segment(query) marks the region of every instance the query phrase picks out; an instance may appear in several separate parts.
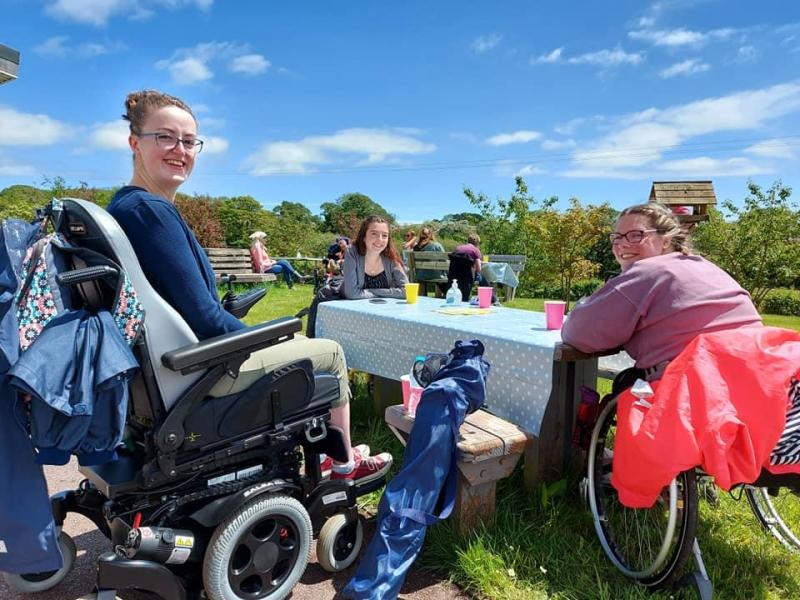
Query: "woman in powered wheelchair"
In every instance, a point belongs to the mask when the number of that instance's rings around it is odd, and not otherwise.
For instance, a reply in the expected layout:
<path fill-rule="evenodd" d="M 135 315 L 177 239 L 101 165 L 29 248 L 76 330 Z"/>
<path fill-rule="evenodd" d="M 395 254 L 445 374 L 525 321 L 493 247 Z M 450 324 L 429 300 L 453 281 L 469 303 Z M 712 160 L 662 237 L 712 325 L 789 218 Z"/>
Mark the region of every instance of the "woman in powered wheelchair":
<path fill-rule="evenodd" d="M 288 595 L 305 570 L 314 536 L 320 565 L 332 572 L 344 569 L 355 560 L 364 537 L 355 499 L 382 486 L 393 458 L 387 453 L 371 456 L 368 446 L 351 447 L 349 428 L 349 388 L 343 351 L 334 341 L 299 337 L 301 321 L 289 317 L 248 327 L 226 311 L 217 299 L 214 274 L 199 244 L 173 205 L 176 190 L 190 174 L 202 145 L 191 110 L 181 100 L 159 92 L 145 91 L 128 95 L 124 118 L 130 122 L 134 169 L 132 183 L 119 190 L 106 211 L 89 202 L 67 199 L 55 204 L 50 216 L 57 230 L 70 244 L 87 248 L 111 259 L 127 275 L 146 313 L 134 350 L 141 370 L 131 383 L 125 441 L 117 461 L 80 469 L 86 478 L 77 490 L 59 493 L 51 499 L 56 526 L 61 526 L 68 511 L 85 515 L 113 542 L 115 551 L 100 557 L 97 580 L 98 600 L 113 599 L 117 589 L 139 588 L 172 600 L 202 596 L 211 600 L 278 599 Z M 61 280 L 92 307 L 113 305 L 113 289 L 103 282 L 109 272 L 77 268 Z M 75 556 L 75 545 L 63 531 L 59 541 L 65 564 L 59 571 L 7 577 L 21 591 L 47 590 L 64 578 Z M 248 307 L 242 298 L 236 308 L 240 317 Z"/>
<path fill-rule="evenodd" d="M 589 354 L 622 347 L 637 361 L 635 367 L 618 374 L 610 394 L 601 401 L 588 448 L 587 473 L 582 485 L 602 548 L 609 559 L 625 575 L 648 587 L 665 587 L 677 582 L 694 586 L 703 599 L 713 594 L 695 537 L 698 511 L 698 481 L 702 481 L 713 498 L 714 484 L 724 489 L 742 488 L 759 522 L 789 549 L 800 550 L 800 434 L 800 336 L 796 332 L 763 326 L 749 295 L 729 275 L 705 259 L 691 254 L 686 233 L 666 206 L 650 203 L 624 209 L 609 240 L 623 272 L 570 312 L 562 330 L 563 341 Z M 680 579 L 685 563 L 693 552 L 698 570 Z"/>

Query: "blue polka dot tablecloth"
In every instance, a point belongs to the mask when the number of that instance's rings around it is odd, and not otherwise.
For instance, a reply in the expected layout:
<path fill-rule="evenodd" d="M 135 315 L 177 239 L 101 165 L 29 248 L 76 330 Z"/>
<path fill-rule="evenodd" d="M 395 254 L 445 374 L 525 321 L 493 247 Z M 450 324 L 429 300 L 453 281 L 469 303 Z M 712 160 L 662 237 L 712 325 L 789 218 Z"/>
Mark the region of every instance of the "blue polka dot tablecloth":
<path fill-rule="evenodd" d="M 546 331 L 544 313 L 493 306 L 488 314 L 463 316 L 441 314 L 436 310 L 445 306 L 441 299 L 420 297 L 417 304 L 409 305 L 403 300 L 387 299 L 386 303 L 372 303 L 368 300 L 335 301 L 319 304 L 315 331 L 318 337 L 336 340 L 344 349 L 348 367 L 395 380 L 410 372 L 415 356 L 432 352 L 450 352 L 456 340 L 478 339 L 485 345 L 485 358 L 492 366 L 487 385 L 487 408 L 493 413 L 537 435 L 551 393 L 554 347 L 561 341 L 560 331 Z"/>

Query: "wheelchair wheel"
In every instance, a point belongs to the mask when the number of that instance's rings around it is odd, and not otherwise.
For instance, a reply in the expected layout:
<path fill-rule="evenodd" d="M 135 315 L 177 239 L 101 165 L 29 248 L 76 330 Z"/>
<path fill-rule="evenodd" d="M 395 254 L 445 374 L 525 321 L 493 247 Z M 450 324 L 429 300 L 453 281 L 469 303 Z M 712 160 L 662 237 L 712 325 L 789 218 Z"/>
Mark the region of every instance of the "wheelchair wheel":
<path fill-rule="evenodd" d="M 363 528 L 360 517 L 354 524 L 349 524 L 344 514 L 338 513 L 329 518 L 324 524 L 317 539 L 317 556 L 320 566 L 328 572 L 339 572 L 350 566 L 358 556 L 363 540 Z"/>
<path fill-rule="evenodd" d="M 235 512 L 216 528 L 204 557 L 203 574 L 205 589 L 209 600 L 227 600 L 260 599 L 278 600 L 287 597 L 304 572 L 308 562 L 312 535 L 312 524 L 307 512 L 300 502 L 288 496 L 258 497 Z"/>
<path fill-rule="evenodd" d="M 666 487 L 653 507 L 646 509 L 629 509 L 621 503 L 611 483 L 611 472 L 616 430 L 616 397 L 604 407 L 593 431 L 588 457 L 587 482 L 589 504 L 597 534 L 604 552 L 613 564 L 625 575 L 648 587 L 667 586 L 677 578 L 691 552 L 696 530 L 698 503 L 694 471 L 683 472 Z"/>
<path fill-rule="evenodd" d="M 61 583 L 73 567 L 77 553 L 77 549 L 72 537 L 62 531 L 58 538 L 58 543 L 63 559 L 63 566 L 57 570 L 38 573 L 18 574 L 3 573 L 4 578 L 9 586 L 21 593 L 26 594 L 41 592 L 52 588 Z"/>
<path fill-rule="evenodd" d="M 763 487 L 757 488 L 748 486 L 745 490 L 746 497 L 755 515 L 765 530 L 771 534 L 787 548 L 793 551 L 800 551 L 800 497 L 798 493 L 787 488 L 779 488 L 775 489 Z"/>

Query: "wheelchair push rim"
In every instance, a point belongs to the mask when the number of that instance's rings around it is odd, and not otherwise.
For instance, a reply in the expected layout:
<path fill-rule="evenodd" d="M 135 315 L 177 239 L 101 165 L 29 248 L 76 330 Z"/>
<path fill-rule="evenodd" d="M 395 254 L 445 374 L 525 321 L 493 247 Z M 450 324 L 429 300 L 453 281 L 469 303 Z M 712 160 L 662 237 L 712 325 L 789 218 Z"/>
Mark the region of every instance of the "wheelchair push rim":
<path fill-rule="evenodd" d="M 745 491 L 749 503 L 754 514 L 764 529 L 788 549 L 795 552 L 800 551 L 800 539 L 798 535 L 800 528 L 800 497 L 797 492 L 788 488 L 781 488 L 774 490 L 764 487 L 746 486 Z"/>
<path fill-rule="evenodd" d="M 613 457 L 613 443 L 616 432 L 616 397 L 606 403 L 593 430 L 588 458 L 587 473 L 589 504 L 596 532 L 604 552 L 611 562 L 625 575 L 648 587 L 664 586 L 676 578 L 690 554 L 696 531 L 697 515 L 697 494 L 694 471 L 685 471 L 671 481 L 653 506 L 647 509 L 630 509 L 621 504 L 611 482 L 611 469 Z"/>

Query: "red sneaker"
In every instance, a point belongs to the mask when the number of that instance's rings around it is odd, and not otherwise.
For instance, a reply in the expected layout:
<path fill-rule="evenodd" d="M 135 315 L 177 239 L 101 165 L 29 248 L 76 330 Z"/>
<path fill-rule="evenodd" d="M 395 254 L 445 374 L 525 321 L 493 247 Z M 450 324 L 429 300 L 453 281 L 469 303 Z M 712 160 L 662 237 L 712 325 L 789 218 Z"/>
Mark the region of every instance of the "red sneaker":
<path fill-rule="evenodd" d="M 364 444 L 361 444 L 353 447 L 354 460 L 357 462 L 364 457 L 369 457 L 370 453 L 370 449 L 368 445 Z M 323 478 L 329 477 L 332 471 L 333 461 L 332 456 L 328 456 L 320 463 L 321 474 Z"/>
<path fill-rule="evenodd" d="M 350 473 L 340 473 L 332 471 L 331 476 L 331 480 L 353 480 L 358 483 L 365 483 L 378 478 L 386 474 L 392 465 L 393 457 L 388 453 L 381 453 L 377 455 L 358 459 L 354 468 Z"/>

